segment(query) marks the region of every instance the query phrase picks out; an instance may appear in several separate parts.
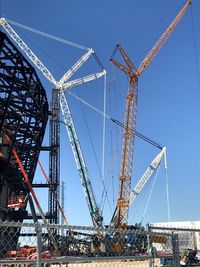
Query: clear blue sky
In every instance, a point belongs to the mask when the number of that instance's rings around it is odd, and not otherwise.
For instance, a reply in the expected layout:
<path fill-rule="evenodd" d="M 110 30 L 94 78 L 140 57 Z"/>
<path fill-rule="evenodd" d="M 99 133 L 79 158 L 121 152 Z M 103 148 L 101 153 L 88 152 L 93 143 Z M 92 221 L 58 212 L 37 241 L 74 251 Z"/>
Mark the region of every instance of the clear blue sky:
<path fill-rule="evenodd" d="M 193 0 L 193 4 L 177 27 L 172 35 L 148 69 L 141 76 L 139 82 L 139 96 L 137 120 L 137 130 L 167 147 L 168 157 L 168 169 L 171 215 L 171 220 L 200 220 L 199 199 L 200 177 L 200 89 L 198 81 L 200 77 L 196 67 L 200 64 L 200 4 L 199 0 Z M 103 63 L 108 72 L 107 97 L 107 113 L 118 120 L 123 121 L 125 99 L 128 83 L 125 75 L 110 65 L 109 58 L 116 44 L 120 42 L 137 67 L 142 60 L 183 5 L 185 0 L 161 0 L 94 1 L 88 0 L 84 1 L 66 0 L 52 1 L 26 0 L 1 0 L 1 14 L 9 19 L 94 49 Z M 61 179 L 65 181 L 65 210 L 71 224 L 83 225 L 91 223 L 65 128 L 61 124 Z M 63 45 L 19 28 L 15 28 L 19 35 L 24 39 L 58 79 L 82 55 L 83 51 Z M 92 150 L 80 103 L 69 94 L 68 98 L 88 167 L 97 200 L 100 203 L 102 188 L 98 170 Z M 108 121 L 106 135 L 106 161 L 105 180 L 109 182 L 109 192 L 110 202 L 113 209 L 113 184 L 115 200 L 117 193 L 117 176 L 120 162 L 121 136 L 122 130 Z M 167 212 L 164 171 L 162 166 L 144 221 L 154 222 L 167 221 Z M 134 185 L 158 151 L 149 145 L 137 139 L 135 147 L 133 178 Z M 89 108 L 84 106 L 87 121 L 100 165 L 101 167 L 102 133 L 102 117 Z M 103 106 L 103 80 L 72 90 L 87 101 L 102 110 Z M 131 212 L 130 223 L 137 222 L 141 220 L 145 204 L 141 197 L 142 204 Z M 89 62 L 79 74 L 87 74 L 98 69 L 93 62 Z M 110 221 L 111 212 L 106 202 L 104 214 L 106 224 Z M 49 97 L 52 86 L 40 75 L 41 79 Z M 37 193 L 45 210 L 47 199 L 44 194 Z M 48 158 L 46 154 L 42 154 L 41 159 L 48 171 Z M 38 170 L 35 178 L 39 182 L 44 178 Z M 142 195 L 146 199 L 150 188 L 150 184 Z M 48 128 L 44 143 L 48 143 Z M 111 150 L 116 151 L 117 146 L 119 151 L 112 154 Z M 112 169 L 114 169 L 114 177 L 112 178 Z"/>

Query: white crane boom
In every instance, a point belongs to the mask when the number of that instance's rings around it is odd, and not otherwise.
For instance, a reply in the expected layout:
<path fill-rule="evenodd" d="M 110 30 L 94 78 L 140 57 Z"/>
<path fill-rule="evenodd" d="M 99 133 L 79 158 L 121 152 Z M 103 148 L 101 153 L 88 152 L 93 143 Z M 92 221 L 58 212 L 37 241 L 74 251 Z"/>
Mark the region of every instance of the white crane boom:
<path fill-rule="evenodd" d="M 163 157 L 164 157 L 164 160 L 165 168 L 167 168 L 166 157 L 166 148 L 165 146 L 153 160 L 145 172 L 139 180 L 138 182 L 132 191 L 131 191 L 129 199 L 129 204 L 128 208 L 130 209 L 133 203 L 144 187 L 145 185 L 153 174 L 157 169 Z M 117 208 L 116 208 L 113 215 L 109 228 L 109 230 L 113 227 L 115 223 L 115 219 L 117 214 Z"/>
<path fill-rule="evenodd" d="M 141 191 L 149 179 L 151 177 L 158 167 L 159 166 L 162 159 L 164 157 L 165 160 L 166 158 L 166 147 L 164 147 L 160 152 L 154 159 L 149 166 L 136 185 L 132 191 L 130 195 L 129 202 L 129 208 L 130 208 L 137 197 L 138 195 Z"/>
<path fill-rule="evenodd" d="M 82 77 L 66 83 L 64 85 L 63 83 L 62 89 L 69 89 L 76 86 L 92 81 L 102 77 L 105 76 L 106 72 L 104 69 L 102 72 L 97 73 Z"/>
<path fill-rule="evenodd" d="M 69 80 L 70 77 L 85 63 L 91 55 L 92 53 L 93 55 L 94 51 L 95 50 L 91 49 L 86 53 L 71 67 L 63 76 L 58 83 L 58 87 L 60 87 L 61 88 L 66 81 Z"/>
<path fill-rule="evenodd" d="M 15 42 L 22 50 L 34 64 L 42 73 L 46 78 L 48 80 L 53 84 L 54 84 L 56 87 L 57 83 L 50 71 L 47 68 L 32 51 L 26 44 L 19 36 L 14 30 L 8 23 L 5 18 L 1 18 L 0 20 L 0 24 L 10 36 Z"/>
<path fill-rule="evenodd" d="M 103 218 L 100 214 L 99 209 L 96 202 L 87 168 L 84 159 L 83 155 L 73 121 L 69 107 L 66 97 L 64 93 L 64 89 L 70 88 L 99 78 L 106 75 L 106 70 L 102 69 L 102 72 L 90 75 L 68 82 L 67 81 L 87 60 L 94 52 L 94 49 L 89 49 L 89 51 L 82 56 L 62 77 L 59 82 L 55 80 L 53 76 L 47 68 L 24 42 L 12 28 L 6 20 L 5 18 L 0 18 L 0 23 L 6 31 L 22 50 L 34 64 L 42 73 L 46 79 L 50 81 L 60 92 L 60 103 L 61 109 L 64 119 L 73 153 L 78 171 L 80 176 L 82 187 L 85 195 L 89 210 L 93 223 L 95 227 L 102 226 L 102 222 Z"/>

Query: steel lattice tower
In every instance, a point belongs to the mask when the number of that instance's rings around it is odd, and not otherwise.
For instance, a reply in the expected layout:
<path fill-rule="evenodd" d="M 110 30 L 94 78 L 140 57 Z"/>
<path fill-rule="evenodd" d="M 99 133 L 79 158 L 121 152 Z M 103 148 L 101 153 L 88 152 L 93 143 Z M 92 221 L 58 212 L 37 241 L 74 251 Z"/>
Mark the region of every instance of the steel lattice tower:
<path fill-rule="evenodd" d="M 49 196 L 49 213 L 50 217 L 49 219 L 49 223 L 59 224 L 59 210 L 57 204 L 57 199 L 59 202 L 60 196 L 60 118 L 59 97 L 59 92 L 57 89 L 53 89 L 52 92 L 51 108 L 50 123 L 50 145 L 49 166 L 49 177 L 50 181 Z"/>

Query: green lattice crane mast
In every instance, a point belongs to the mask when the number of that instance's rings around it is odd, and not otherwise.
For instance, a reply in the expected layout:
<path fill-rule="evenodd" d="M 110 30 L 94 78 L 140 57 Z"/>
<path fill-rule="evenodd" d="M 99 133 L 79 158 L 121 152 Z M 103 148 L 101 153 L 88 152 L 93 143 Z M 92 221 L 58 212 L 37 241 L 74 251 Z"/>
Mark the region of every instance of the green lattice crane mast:
<path fill-rule="evenodd" d="M 172 33 L 177 25 L 180 21 L 185 13 L 192 2 L 192 0 L 188 0 L 186 3 L 172 22 L 167 28 L 164 32 L 160 38 L 144 59 L 140 65 L 138 70 L 134 65 L 122 47 L 118 44 L 115 49 L 111 57 L 110 61 L 126 74 L 129 79 L 129 86 L 127 95 L 126 100 L 126 109 L 124 123 L 124 130 L 121 163 L 120 173 L 118 181 L 118 193 L 117 206 L 114 214 L 111 221 L 111 225 L 113 225 L 118 228 L 126 226 L 128 222 L 128 218 L 129 202 L 131 190 L 132 167 L 134 148 L 134 144 L 136 124 L 137 103 L 138 99 L 138 78 L 142 73 L 150 64 L 154 58 L 159 52 L 161 48 L 165 43 Z M 123 64 L 114 59 L 116 52 L 119 52 L 124 62 Z"/>

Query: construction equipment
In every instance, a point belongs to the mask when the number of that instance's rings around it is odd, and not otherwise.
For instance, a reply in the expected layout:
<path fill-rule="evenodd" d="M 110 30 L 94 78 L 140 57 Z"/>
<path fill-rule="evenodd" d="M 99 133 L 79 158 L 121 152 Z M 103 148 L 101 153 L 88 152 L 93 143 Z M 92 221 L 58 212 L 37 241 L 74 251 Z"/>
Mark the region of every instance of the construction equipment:
<path fill-rule="evenodd" d="M 11 250 L 7 251 L 7 253 L 5 257 L 5 259 L 15 259 L 16 263 L 17 261 L 18 260 L 33 260 L 37 259 L 38 255 L 37 251 L 37 247 L 33 247 L 25 246 L 15 250 Z M 51 253 L 48 251 L 42 251 L 41 254 L 41 258 L 44 259 L 51 259 L 52 257 Z"/>
<path fill-rule="evenodd" d="M 89 210 L 93 223 L 95 227 L 102 226 L 103 219 L 100 213 L 93 191 L 90 179 L 78 138 L 73 121 L 70 110 L 64 91 L 68 89 L 91 81 L 97 79 L 106 75 L 106 72 L 96 54 L 93 49 L 89 49 L 63 76 L 59 81 L 56 81 L 52 74 L 47 68 L 13 29 L 5 18 L 0 18 L 0 24 L 17 44 L 28 57 L 34 64 L 42 73 L 46 79 L 52 83 L 59 92 L 60 101 L 60 105 L 66 127 L 69 137 L 78 172 L 80 176 L 82 186 L 86 199 Z M 68 81 L 75 72 L 88 60 L 92 54 L 101 68 L 101 72 L 90 75 L 77 79 L 70 81 Z"/>
<path fill-rule="evenodd" d="M 153 140 L 136 131 L 137 130 L 129 129 L 132 134 L 133 132 L 136 136 L 150 144 L 162 150 L 162 146 Z M 111 118 L 110 117 L 111 121 L 124 128 L 124 129 L 127 128 L 124 124 L 117 120 L 115 119 Z"/>
<path fill-rule="evenodd" d="M 162 158 L 164 158 L 165 168 L 166 170 L 166 147 L 164 147 L 154 159 L 148 167 L 144 174 L 142 176 L 139 180 L 138 182 L 132 191 L 130 195 L 129 204 L 129 208 L 130 208 L 141 191 L 150 178 L 155 172 L 158 168 L 161 162 Z"/>
<path fill-rule="evenodd" d="M 197 253 L 197 250 L 189 249 L 185 249 L 182 253 L 180 263 L 182 266 L 186 266 L 185 265 L 189 266 L 193 265 L 191 266 L 199 266 L 199 262 L 200 262 L 198 258 L 196 257 Z"/>
<path fill-rule="evenodd" d="M 166 161 L 166 149 L 165 146 L 153 160 L 150 164 L 147 169 L 141 177 L 136 185 L 130 194 L 129 205 L 129 210 L 144 187 L 151 177 L 153 175 L 160 165 L 162 159 L 164 158 L 165 168 L 167 168 Z M 116 226 L 112 224 L 110 224 L 108 228 L 108 233 L 113 236 L 113 239 L 111 245 L 110 243 L 111 251 L 113 254 L 118 253 L 116 254 L 122 253 L 125 247 L 124 241 L 122 236 L 121 236 L 120 232 L 116 232 Z M 139 229 L 135 234 L 134 239 L 134 240 L 138 238 L 139 240 L 141 237 Z M 113 216 L 114 218 L 115 217 L 117 212 L 117 207 L 114 212 Z M 121 227 L 121 231 L 122 229 L 126 230 L 128 226 L 124 225 L 123 226 L 124 228 Z M 146 242 L 145 238 L 142 238 L 142 244 Z M 112 221 L 114 221 L 112 217 Z M 138 229 L 140 228 L 139 226 Z M 130 238 L 131 240 L 131 235 Z"/>
<path fill-rule="evenodd" d="M 67 71 L 58 83 L 57 87 L 60 91 L 60 105 L 63 117 L 68 134 L 70 141 L 76 164 L 80 177 L 82 186 L 86 199 L 89 209 L 90 214 L 94 225 L 96 227 L 102 226 L 103 217 L 101 215 L 98 207 L 96 202 L 89 175 L 80 145 L 78 137 L 75 128 L 72 117 L 67 100 L 64 93 L 64 89 L 68 89 L 75 86 L 94 80 L 103 76 L 107 73 L 100 64 L 101 69 L 102 67 L 102 72 L 91 75 L 79 79 L 73 80 L 75 81 L 66 82 L 86 61 L 94 52 L 91 48 L 89 51 L 78 61 L 74 65 L 71 69 Z"/>
<path fill-rule="evenodd" d="M 72 118 L 67 101 L 67 100 L 62 89 L 60 92 L 60 104 L 63 115 L 64 120 L 69 137 L 73 152 L 77 167 L 81 180 L 81 182 L 85 195 L 93 223 L 95 227 L 103 225 L 102 224 L 102 217 L 99 212 L 99 209 L 97 205 L 93 191 L 90 180 L 88 172 L 83 155 L 80 145 Z"/>
<path fill-rule="evenodd" d="M 129 210 L 144 187 L 151 177 L 155 172 L 158 168 L 160 164 L 162 159 L 164 158 L 165 168 L 167 168 L 166 163 L 166 148 L 165 146 L 153 160 L 150 164 L 147 169 L 141 177 L 138 182 L 135 186 L 133 190 L 131 191 L 129 199 Z M 117 209 L 116 209 L 113 216 L 114 218 L 116 215 Z M 110 229 L 113 225 L 110 225 Z M 113 221 L 112 219 L 111 221 Z"/>
<path fill-rule="evenodd" d="M 123 141 L 121 162 L 121 166 L 118 184 L 118 189 L 117 210 L 113 217 L 112 216 L 111 224 L 114 224 L 116 228 L 123 228 L 128 222 L 128 216 L 131 188 L 132 166 L 134 149 L 134 145 L 136 122 L 137 105 L 138 97 L 138 78 L 142 73 L 150 64 L 154 58 L 159 52 L 161 48 L 170 36 L 190 5 L 193 0 L 188 0 L 181 10 L 172 22 L 164 32 L 160 38 L 144 59 L 140 65 L 138 69 L 134 65 L 122 47 L 118 44 L 115 49 L 111 57 L 110 61 L 126 74 L 129 79 L 129 86 L 126 101 L 126 110 L 124 122 L 124 134 Z M 117 51 L 119 52 L 125 64 L 123 64 L 114 59 L 114 57 Z M 133 129 L 132 133 L 130 129 Z"/>

